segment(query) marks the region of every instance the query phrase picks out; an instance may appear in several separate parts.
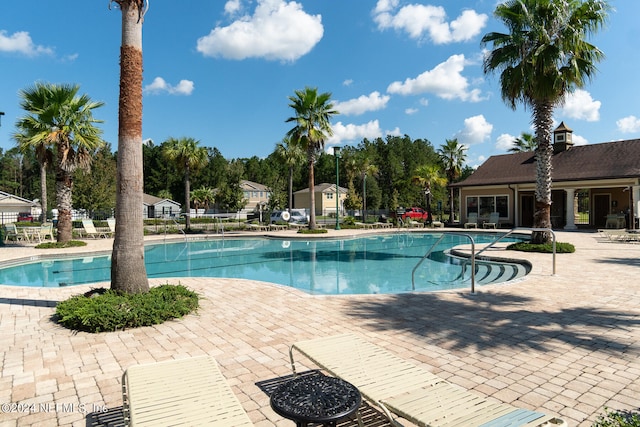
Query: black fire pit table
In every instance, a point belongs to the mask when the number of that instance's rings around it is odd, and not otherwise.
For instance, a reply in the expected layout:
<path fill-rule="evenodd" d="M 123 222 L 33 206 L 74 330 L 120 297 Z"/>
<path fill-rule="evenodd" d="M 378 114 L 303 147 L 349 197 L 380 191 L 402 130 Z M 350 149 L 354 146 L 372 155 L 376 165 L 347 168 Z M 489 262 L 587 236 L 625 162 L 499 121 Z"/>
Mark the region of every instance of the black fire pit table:
<path fill-rule="evenodd" d="M 272 409 L 278 414 L 288 419 L 295 421 L 298 427 L 304 427 L 311 423 L 321 423 L 325 426 L 336 426 L 337 422 L 353 415 L 358 409 L 362 400 L 361 394 L 355 386 L 341 379 L 322 375 L 311 375 L 297 377 L 281 385 L 271 394 L 270 401 Z"/>

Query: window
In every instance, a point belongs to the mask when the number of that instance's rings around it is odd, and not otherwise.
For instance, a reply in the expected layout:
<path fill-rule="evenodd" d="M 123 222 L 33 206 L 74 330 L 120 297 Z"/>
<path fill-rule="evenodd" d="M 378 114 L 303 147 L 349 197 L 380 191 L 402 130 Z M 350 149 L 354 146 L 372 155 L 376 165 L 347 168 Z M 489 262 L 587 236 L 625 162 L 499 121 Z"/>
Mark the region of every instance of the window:
<path fill-rule="evenodd" d="M 333 199 L 333 197 L 334 193 L 326 193 L 326 198 L 329 199 Z"/>
<path fill-rule="evenodd" d="M 508 196 L 504 195 L 500 195 L 496 196 L 469 196 L 466 198 L 467 214 L 472 213 L 478 213 L 479 217 L 488 217 L 493 212 L 498 212 L 501 218 L 506 218 L 509 216 L 508 203 Z"/>

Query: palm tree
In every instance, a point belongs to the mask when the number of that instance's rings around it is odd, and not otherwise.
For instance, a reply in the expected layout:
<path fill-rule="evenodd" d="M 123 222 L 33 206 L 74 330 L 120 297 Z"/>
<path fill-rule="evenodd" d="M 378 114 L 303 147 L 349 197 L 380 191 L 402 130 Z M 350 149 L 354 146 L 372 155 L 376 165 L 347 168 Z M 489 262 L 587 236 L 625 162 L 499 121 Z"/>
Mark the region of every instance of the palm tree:
<path fill-rule="evenodd" d="M 417 168 L 411 180 L 413 184 L 420 186 L 425 194 L 426 210 L 428 214 L 427 223 L 431 224 L 433 220 L 432 217 L 431 208 L 432 188 L 435 186 L 443 186 L 447 184 L 447 179 L 441 175 L 441 171 L 439 165 L 422 165 Z"/>
<path fill-rule="evenodd" d="M 513 152 L 517 153 L 524 152 L 534 152 L 536 148 L 536 141 L 534 136 L 530 133 L 523 132 L 520 137 L 516 138 L 513 142 L 513 146 L 509 150 L 509 152 Z"/>
<path fill-rule="evenodd" d="M 190 178 L 191 172 L 204 167 L 208 162 L 208 154 L 205 147 L 198 147 L 199 141 L 192 138 L 181 138 L 177 139 L 171 138 L 163 144 L 163 156 L 168 160 L 175 163 L 178 169 L 184 172 L 185 198 L 185 213 L 186 229 L 190 230 Z"/>
<path fill-rule="evenodd" d="M 22 147 L 30 146 L 41 152 L 44 160 L 50 156 L 46 152 L 50 146 L 55 151 L 56 201 L 58 211 L 57 238 L 60 243 L 72 240 L 72 198 L 73 176 L 76 169 L 89 169 L 92 159 L 92 153 L 104 143 L 101 138 L 102 130 L 94 125 L 103 121 L 93 118 L 93 110 L 105 104 L 101 102 L 94 102 L 86 95 L 78 95 L 79 85 L 61 85 L 45 83 L 36 83 L 35 85 L 20 92 L 21 106 L 28 114 L 17 122 L 16 126 L 20 131 L 15 137 Z M 44 184 L 46 188 L 46 171 Z"/>
<path fill-rule="evenodd" d="M 484 59 L 484 73 L 500 72 L 501 97 L 514 110 L 519 102 L 532 109 L 532 120 L 536 137 L 536 178 L 534 228 L 550 228 L 552 149 L 551 140 L 554 109 L 563 103 L 567 94 L 577 88 L 583 87 L 595 74 L 595 64 L 605 56 L 598 48 L 585 40 L 587 36 L 603 26 L 606 20 L 609 6 L 605 0 L 510 0 L 498 5 L 494 13 L 507 27 L 508 33 L 490 32 L 482 38 L 482 45 L 491 43 L 493 48 Z M 532 235 L 532 243 L 544 243 L 550 240 L 550 232 L 537 232 Z"/>
<path fill-rule="evenodd" d="M 41 208 L 42 210 L 40 219 L 42 223 L 46 222 L 48 209 L 47 180 L 47 168 L 52 164 L 53 158 L 53 154 L 47 141 L 43 140 L 35 146 L 35 156 L 40 166 Z M 13 135 L 13 139 L 17 141 L 21 152 L 24 153 L 32 149 L 33 147 L 30 143 L 30 136 L 26 133 L 30 131 L 23 129 L 19 132 L 18 132 Z"/>
<path fill-rule="evenodd" d="M 441 161 L 443 162 L 448 183 L 450 190 L 450 196 L 449 203 L 450 212 L 449 223 L 454 223 L 454 188 L 451 186 L 460 175 L 466 158 L 466 153 L 467 147 L 458 143 L 457 139 L 453 139 L 451 140 L 446 140 L 444 145 L 442 145 L 438 151 Z"/>
<path fill-rule="evenodd" d="M 110 0 L 118 5 L 122 14 L 122 35 L 120 55 L 120 77 L 117 166 L 116 205 L 116 231 L 112 254 L 111 275 L 111 289 L 129 293 L 148 292 L 149 286 L 144 259 L 143 187 L 142 114 L 142 80 L 143 76 L 142 29 L 145 12 L 145 0 Z"/>
<path fill-rule="evenodd" d="M 284 163 L 288 168 L 289 177 L 288 178 L 288 208 L 293 209 L 293 176 L 295 168 L 304 161 L 305 153 L 298 143 L 297 145 L 292 138 L 287 136 L 280 142 L 276 144 L 276 154 Z"/>
<path fill-rule="evenodd" d="M 203 186 L 191 192 L 191 198 L 197 211 L 200 205 L 205 206 L 205 208 L 208 208 L 210 202 L 214 199 L 215 195 L 214 194 L 214 190 L 210 188 Z"/>
<path fill-rule="evenodd" d="M 365 154 L 367 153 L 362 153 L 357 162 L 357 167 L 360 176 L 362 180 L 362 186 L 363 214 L 363 221 L 366 221 L 366 212 L 367 208 L 366 199 L 366 180 L 368 175 L 377 176 L 379 172 L 379 169 L 377 165 L 371 163 L 370 158 Z"/>
<path fill-rule="evenodd" d="M 295 90 L 295 96 L 289 96 L 290 106 L 294 110 L 295 116 L 288 118 L 285 122 L 295 122 L 295 126 L 286 134 L 306 151 L 309 170 L 309 184 L 310 210 L 309 229 L 316 229 L 314 186 L 315 188 L 314 165 L 317 155 L 324 147 L 325 138 L 334 135 L 330 123 L 331 116 L 338 114 L 330 101 L 331 93 L 327 92 L 319 94 L 317 88 L 305 87 L 305 90 Z"/>
<path fill-rule="evenodd" d="M 173 196 L 169 190 L 165 189 L 164 189 L 162 190 L 161 190 L 157 193 L 157 197 L 170 200 L 174 197 Z"/>

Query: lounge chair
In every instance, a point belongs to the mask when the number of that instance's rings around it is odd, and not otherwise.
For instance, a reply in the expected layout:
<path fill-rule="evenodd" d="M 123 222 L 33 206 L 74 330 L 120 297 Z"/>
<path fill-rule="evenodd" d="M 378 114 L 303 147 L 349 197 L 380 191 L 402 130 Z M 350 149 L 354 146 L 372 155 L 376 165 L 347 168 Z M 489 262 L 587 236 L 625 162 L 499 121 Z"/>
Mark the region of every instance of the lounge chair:
<path fill-rule="evenodd" d="M 23 240 L 24 236 L 23 233 L 18 232 L 16 225 L 14 223 L 10 223 L 5 225 L 5 232 L 4 241 L 5 243 L 10 240 L 12 240 L 16 242 L 16 243 L 21 240 Z"/>
<path fill-rule="evenodd" d="M 114 235 L 115 235 L 116 227 L 116 222 L 115 218 L 109 218 L 106 220 L 111 234 Z"/>
<path fill-rule="evenodd" d="M 384 222 L 378 221 L 374 223 L 374 224 L 376 228 L 392 228 L 393 224 L 390 222 Z"/>
<path fill-rule="evenodd" d="M 414 228 L 423 227 L 424 224 L 423 223 L 407 218 L 409 219 L 405 220 L 405 226 L 408 228 Z"/>
<path fill-rule="evenodd" d="M 266 225 L 263 225 L 259 223 L 246 223 L 247 229 L 250 231 L 268 231 L 269 229 L 270 228 Z"/>
<path fill-rule="evenodd" d="M 490 215 L 488 222 L 483 223 L 483 228 L 488 229 L 486 228 L 491 228 L 495 229 L 498 228 L 499 222 L 499 213 L 497 212 L 492 212 Z"/>
<path fill-rule="evenodd" d="M 478 216 L 478 214 L 474 212 L 470 213 L 468 213 L 467 220 L 468 221 L 464 224 L 464 228 L 477 228 Z"/>
<path fill-rule="evenodd" d="M 635 232 L 630 232 L 625 229 L 598 229 L 598 233 L 600 233 L 607 241 L 612 242 L 640 242 L 640 234 Z"/>
<path fill-rule="evenodd" d="M 40 227 L 40 239 L 46 241 L 47 237 L 52 241 L 54 240 L 53 229 L 53 224 L 51 223 L 42 223 Z"/>
<path fill-rule="evenodd" d="M 487 399 L 451 383 L 387 351 L 356 336 L 347 334 L 304 341 L 293 344 L 290 349 L 290 356 L 293 372 L 296 373 L 293 354 L 295 350 L 301 353 L 330 374 L 349 382 L 357 387 L 365 399 L 381 408 L 394 426 L 402 426 L 397 418 L 403 418 L 419 426 L 463 426 L 467 427 L 480 426 L 566 426 L 565 421 L 538 412 L 516 408 L 510 405 Z"/>
<path fill-rule="evenodd" d="M 203 356 L 129 367 L 123 375 L 122 380 L 124 418 L 126 425 L 137 426 L 180 425 L 230 427 L 254 426 L 222 374 L 215 360 L 209 356 Z"/>
<path fill-rule="evenodd" d="M 106 232 L 98 231 L 95 227 L 92 220 L 90 219 L 83 219 L 82 221 L 82 225 L 84 230 L 84 234 L 88 237 L 94 237 L 92 238 L 102 237 L 106 238 L 107 237 L 107 233 Z"/>
<path fill-rule="evenodd" d="M 359 228 L 364 229 L 373 229 L 375 228 L 374 224 L 370 223 L 358 222 L 353 223 Z"/>

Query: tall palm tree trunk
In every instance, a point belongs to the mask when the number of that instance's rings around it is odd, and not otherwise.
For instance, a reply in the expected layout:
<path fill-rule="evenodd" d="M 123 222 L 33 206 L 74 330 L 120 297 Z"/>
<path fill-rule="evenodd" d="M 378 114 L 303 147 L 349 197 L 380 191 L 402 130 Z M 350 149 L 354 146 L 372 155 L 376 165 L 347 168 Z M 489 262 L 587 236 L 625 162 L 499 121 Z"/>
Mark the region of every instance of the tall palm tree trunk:
<path fill-rule="evenodd" d="M 143 199 L 142 111 L 142 81 L 143 61 L 142 48 L 143 0 L 116 0 L 122 12 L 122 36 L 120 66 L 119 122 L 117 171 L 116 214 L 116 230 L 112 256 L 111 281 L 111 288 L 131 293 L 145 292 L 150 290 L 144 261 Z"/>
<path fill-rule="evenodd" d="M 185 166 L 185 179 L 184 183 L 185 195 L 185 229 L 189 231 L 191 227 L 190 214 L 190 169 L 188 163 Z M 197 207 L 196 210 L 197 213 Z"/>
<path fill-rule="evenodd" d="M 288 207 L 290 211 L 293 207 L 293 174 L 294 170 L 293 166 L 289 166 L 289 172 L 288 193 Z"/>
<path fill-rule="evenodd" d="M 56 172 L 56 200 L 58 211 L 57 238 L 57 242 L 67 242 L 72 240 L 72 178 L 69 172 L 67 172 L 58 164 Z"/>
<path fill-rule="evenodd" d="M 553 149 L 551 143 L 551 137 L 553 106 L 551 103 L 541 103 L 536 104 L 533 112 L 537 146 L 535 154 L 536 160 L 536 174 L 535 207 L 533 222 L 535 228 L 552 228 L 550 212 L 551 214 L 552 160 Z M 551 237 L 549 232 L 534 232 L 532 235 L 532 243 L 539 244 L 550 242 Z"/>
<path fill-rule="evenodd" d="M 449 224 L 453 224 L 454 222 L 455 217 L 454 212 L 455 207 L 454 200 L 455 195 L 454 192 L 454 188 L 450 186 L 450 211 Z"/>
<path fill-rule="evenodd" d="M 314 172 L 315 154 L 311 151 L 315 148 L 309 148 L 309 186 L 310 209 L 309 216 L 309 229 L 316 229 L 315 199 L 315 181 Z"/>
<path fill-rule="evenodd" d="M 362 204 L 363 208 L 362 217 L 363 222 L 366 222 L 367 209 L 366 202 L 366 177 L 367 177 L 366 173 L 362 175 L 363 186 L 362 191 L 363 195 Z"/>
<path fill-rule="evenodd" d="M 46 171 L 47 167 L 47 163 L 43 162 L 40 165 L 40 175 L 41 197 L 41 207 L 42 211 L 41 216 L 41 221 L 42 223 L 46 222 L 47 218 L 48 207 L 47 188 L 47 173 Z"/>

